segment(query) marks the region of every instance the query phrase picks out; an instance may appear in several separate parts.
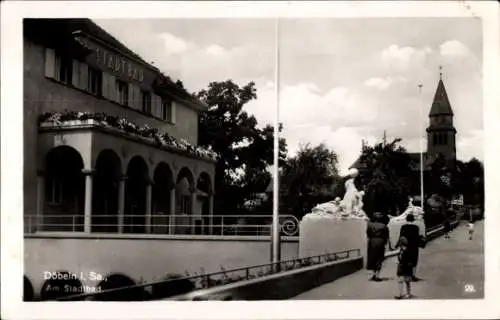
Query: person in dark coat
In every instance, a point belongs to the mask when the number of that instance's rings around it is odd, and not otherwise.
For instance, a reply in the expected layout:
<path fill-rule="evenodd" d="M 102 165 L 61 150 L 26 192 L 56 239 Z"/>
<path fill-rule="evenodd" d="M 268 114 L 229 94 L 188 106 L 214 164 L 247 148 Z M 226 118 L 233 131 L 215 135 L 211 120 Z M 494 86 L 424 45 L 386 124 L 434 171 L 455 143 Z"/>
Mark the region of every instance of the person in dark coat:
<path fill-rule="evenodd" d="M 368 223 L 367 230 L 368 247 L 367 258 L 367 264 L 366 268 L 374 273 L 373 274 L 370 280 L 373 281 L 381 281 L 379 276 L 385 256 L 385 250 L 386 246 L 389 241 L 389 230 L 387 226 L 383 221 L 383 215 L 379 212 L 375 212 L 373 215 L 372 220 Z"/>
<path fill-rule="evenodd" d="M 409 249 L 408 244 L 408 240 L 404 237 L 400 237 L 396 246 L 400 248 L 398 255 L 398 262 L 397 271 L 399 291 L 399 295 L 394 297 L 397 299 L 402 299 L 406 297 L 410 299 L 414 297 L 411 293 L 411 284 L 413 273 L 413 253 Z M 404 287 L 406 287 L 406 296 L 404 291 Z"/>
<path fill-rule="evenodd" d="M 420 234 L 420 229 L 418 225 L 414 224 L 415 218 L 413 214 L 408 214 L 406 218 L 407 223 L 402 226 L 400 232 L 400 238 L 405 238 L 407 242 L 407 249 L 408 262 L 412 264 L 413 268 L 413 272 L 411 276 L 412 281 L 419 281 L 420 279 L 415 276 L 416 267 L 418 263 L 419 253 L 419 248 L 423 246 L 425 240 L 423 238 Z M 398 247 L 399 243 L 395 246 Z"/>
<path fill-rule="evenodd" d="M 443 236 L 447 239 L 450 239 L 451 227 L 451 221 L 452 217 L 454 214 L 453 209 L 450 207 L 445 210 L 444 215 L 445 217 L 443 223 L 443 229 L 445 236 Z"/>

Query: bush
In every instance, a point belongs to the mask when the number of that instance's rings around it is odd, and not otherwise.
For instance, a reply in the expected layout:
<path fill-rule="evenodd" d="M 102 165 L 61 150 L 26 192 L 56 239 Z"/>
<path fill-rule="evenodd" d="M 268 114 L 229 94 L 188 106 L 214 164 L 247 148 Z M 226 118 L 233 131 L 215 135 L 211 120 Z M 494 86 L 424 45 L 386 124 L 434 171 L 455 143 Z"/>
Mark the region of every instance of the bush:
<path fill-rule="evenodd" d="M 178 295 L 187 293 L 193 291 L 195 287 L 194 283 L 188 279 L 182 279 L 186 277 L 179 274 L 170 274 L 165 277 L 164 280 L 173 280 L 171 281 L 152 285 L 152 295 L 150 299 L 157 300 Z"/>

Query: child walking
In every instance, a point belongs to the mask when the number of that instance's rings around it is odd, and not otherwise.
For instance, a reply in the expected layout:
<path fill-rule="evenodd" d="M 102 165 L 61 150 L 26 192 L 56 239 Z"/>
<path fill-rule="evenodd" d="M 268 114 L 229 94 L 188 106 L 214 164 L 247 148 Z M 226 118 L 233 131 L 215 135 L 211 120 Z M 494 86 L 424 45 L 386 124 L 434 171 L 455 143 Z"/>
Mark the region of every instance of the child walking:
<path fill-rule="evenodd" d="M 474 232 L 474 224 L 472 220 L 470 220 L 467 227 L 468 229 L 468 234 L 469 240 L 473 240 L 472 239 Z"/>
<path fill-rule="evenodd" d="M 413 275 L 413 265 L 408 247 L 408 241 L 405 237 L 401 237 L 395 247 L 399 247 L 400 249 L 398 256 L 398 266 L 397 271 L 399 291 L 399 295 L 394 297 L 396 299 L 402 299 L 406 297 L 410 299 L 414 297 L 411 293 L 411 283 Z M 406 296 L 404 293 L 406 287 Z"/>

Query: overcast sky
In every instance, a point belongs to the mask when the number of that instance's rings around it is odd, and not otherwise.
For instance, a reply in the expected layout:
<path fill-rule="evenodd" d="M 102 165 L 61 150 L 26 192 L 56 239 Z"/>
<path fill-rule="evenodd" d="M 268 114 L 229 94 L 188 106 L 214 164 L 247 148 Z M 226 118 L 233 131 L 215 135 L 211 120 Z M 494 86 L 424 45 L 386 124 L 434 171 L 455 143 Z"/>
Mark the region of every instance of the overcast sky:
<path fill-rule="evenodd" d="M 419 151 L 419 140 L 428 124 L 428 115 L 439 77 L 439 65 L 443 66 L 443 78 L 455 116 L 458 158 L 466 161 L 473 157 L 483 160 L 482 43 L 481 23 L 479 19 L 467 18 L 333 19 L 303 19 L 283 20 L 280 25 L 280 120 L 284 125 L 284 135 L 289 147 L 289 155 L 293 155 L 303 143 L 316 145 L 322 142 L 339 154 L 339 168 L 343 173 L 360 153 L 362 138 L 372 143 L 381 138 L 385 129 L 388 138 L 401 137 L 408 150 L 414 152 Z M 256 82 L 258 99 L 248 104 L 245 109 L 256 116 L 260 124 L 273 123 L 274 111 L 275 24 L 274 20 L 252 19 L 164 19 L 160 20 L 95 20 L 105 29 L 134 51 L 175 79 L 181 79 L 189 91 L 196 91 L 206 87 L 209 82 L 231 79 L 242 85 L 250 81 Z M 419 119 L 419 107 L 423 110 L 424 119 Z M 418 89 L 419 82 L 423 84 L 422 94 Z"/>

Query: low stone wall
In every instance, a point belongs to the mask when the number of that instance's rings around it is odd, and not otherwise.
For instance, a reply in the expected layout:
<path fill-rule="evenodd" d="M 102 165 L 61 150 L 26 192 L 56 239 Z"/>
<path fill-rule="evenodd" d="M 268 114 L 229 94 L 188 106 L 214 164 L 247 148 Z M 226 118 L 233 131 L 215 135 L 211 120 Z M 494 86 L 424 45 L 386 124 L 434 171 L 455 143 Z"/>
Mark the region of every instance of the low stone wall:
<path fill-rule="evenodd" d="M 227 270 L 241 267 L 268 263 L 270 259 L 270 236 L 200 236 L 132 235 L 128 234 L 116 235 L 65 233 L 26 234 L 24 240 L 24 274 L 28 279 L 34 290 L 35 296 L 38 297 L 42 286 L 47 280 L 45 276 L 47 272 L 65 271 L 76 275 L 85 288 L 94 288 L 103 278 L 113 274 L 123 274 L 136 283 L 142 280 L 148 282 L 162 280 L 166 274 L 176 274 L 185 275 L 186 270 L 192 275 L 203 271 L 207 273 L 221 271 L 221 266 Z M 298 238 L 283 237 L 281 247 L 282 260 L 298 258 Z"/>
<path fill-rule="evenodd" d="M 363 267 L 363 261 L 362 257 L 356 257 L 339 261 L 335 261 L 280 273 L 250 280 L 241 281 L 236 283 L 220 286 L 208 289 L 194 291 L 187 294 L 167 299 L 165 300 L 189 300 L 193 301 L 206 300 L 279 300 L 288 299 L 301 293 L 335 280 L 358 271 Z"/>

